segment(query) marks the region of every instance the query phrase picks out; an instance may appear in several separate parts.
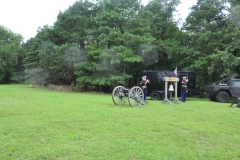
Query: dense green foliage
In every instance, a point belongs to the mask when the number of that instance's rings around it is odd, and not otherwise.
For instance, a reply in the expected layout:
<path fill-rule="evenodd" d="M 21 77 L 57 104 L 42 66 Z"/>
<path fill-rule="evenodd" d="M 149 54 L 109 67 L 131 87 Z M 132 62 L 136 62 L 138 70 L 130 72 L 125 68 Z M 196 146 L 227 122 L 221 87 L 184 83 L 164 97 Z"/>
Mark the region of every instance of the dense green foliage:
<path fill-rule="evenodd" d="M 188 47 L 185 51 L 186 57 L 185 62 L 190 70 L 195 70 L 198 74 L 202 75 L 198 84 L 204 85 L 208 80 L 215 81 L 221 78 L 228 77 L 232 77 L 236 76 L 239 72 L 239 55 L 240 50 L 238 48 L 239 38 L 236 36 L 239 35 L 239 28 L 231 23 L 227 15 L 229 8 L 226 1 L 216 0 L 211 1 L 207 0 L 198 0 L 197 4 L 192 7 L 192 11 L 188 17 L 184 26 L 184 28 L 190 35 Z M 230 13 L 230 17 L 235 17 L 234 13 Z"/>
<path fill-rule="evenodd" d="M 240 109 L 234 106 L 230 108 L 230 103 L 223 103 L 211 102 L 210 100 L 197 98 L 187 98 L 187 103 L 168 105 L 161 102 L 149 100 L 149 105 L 137 108 L 133 108 L 127 103 L 123 106 L 116 106 L 112 101 L 110 94 L 85 93 L 63 92 L 51 91 L 44 88 L 30 88 L 26 85 L 1 85 L 0 96 L 0 154 L 2 160 L 51 159 L 66 160 L 81 159 L 86 160 L 90 159 L 107 160 L 114 160 L 118 159 L 131 160 L 161 160 L 198 159 L 202 160 L 215 159 L 223 160 L 227 159 L 236 160 L 240 158 L 240 136 L 239 132 L 240 128 Z"/>
<path fill-rule="evenodd" d="M 19 35 L 15 34 L 4 27 L 0 25 L 0 83 L 10 83 L 11 79 L 13 81 L 18 71 L 21 71 L 21 65 L 20 65 L 18 60 L 21 59 L 22 55 L 21 48 L 20 46 L 22 41 L 22 37 Z"/>
<path fill-rule="evenodd" d="M 154 0 L 150 1 L 148 5 L 143 6 L 139 0 L 99 0 L 94 3 L 87 0 L 78 0 L 65 11 L 59 13 L 57 20 L 53 26 L 46 26 L 39 28 L 36 36 L 25 43 L 21 44 L 21 38 L 2 27 L 0 41 L 3 47 L 0 51 L 1 70 L 0 83 L 9 83 L 19 81 L 23 79 L 16 78 L 17 72 L 25 70 L 25 78 L 28 83 L 37 84 L 44 84 L 79 85 L 82 89 L 87 90 L 91 88 L 108 88 L 119 84 L 127 86 L 132 86 L 137 85 L 143 70 L 174 70 L 177 65 L 179 70 L 189 70 L 197 72 L 197 85 L 200 89 L 210 82 L 218 80 L 225 77 L 234 77 L 238 75 L 240 71 L 240 55 L 239 4 L 237 0 L 198 0 L 196 5 L 193 6 L 190 13 L 181 29 L 178 26 L 178 20 L 174 19 L 176 7 L 181 1 Z M 12 40 L 4 38 L 7 34 Z M 9 48 L 10 43 L 13 47 Z"/>

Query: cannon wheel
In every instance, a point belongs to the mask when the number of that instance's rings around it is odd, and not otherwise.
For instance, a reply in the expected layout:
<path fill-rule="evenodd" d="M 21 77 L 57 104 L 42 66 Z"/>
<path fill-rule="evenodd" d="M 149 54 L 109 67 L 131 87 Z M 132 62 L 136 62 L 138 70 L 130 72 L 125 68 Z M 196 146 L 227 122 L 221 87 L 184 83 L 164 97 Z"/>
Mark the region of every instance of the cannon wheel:
<path fill-rule="evenodd" d="M 144 96 L 143 91 L 140 87 L 136 86 L 136 87 L 131 88 L 129 92 L 128 99 L 129 103 L 131 106 L 132 107 L 139 107 L 144 104 Z"/>
<path fill-rule="evenodd" d="M 116 86 L 113 91 L 112 94 L 112 99 L 114 103 L 114 104 L 119 105 L 124 105 L 127 100 L 127 98 L 124 94 L 123 91 L 124 87 L 122 86 Z"/>

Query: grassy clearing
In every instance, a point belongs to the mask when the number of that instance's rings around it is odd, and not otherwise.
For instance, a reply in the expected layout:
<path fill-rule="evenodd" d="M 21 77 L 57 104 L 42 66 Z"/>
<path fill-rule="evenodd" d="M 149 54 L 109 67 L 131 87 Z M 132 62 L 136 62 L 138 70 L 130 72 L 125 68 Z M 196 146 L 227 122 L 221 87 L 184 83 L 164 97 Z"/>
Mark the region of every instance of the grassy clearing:
<path fill-rule="evenodd" d="M 148 100 L 150 104 L 139 108 L 131 108 L 127 102 L 124 106 L 115 106 L 109 94 L 62 92 L 52 91 L 42 88 L 30 88 L 26 85 L 0 85 L 0 159 L 82 159 L 100 159 L 104 160 L 109 159 L 147 160 L 166 159 L 240 159 L 240 109 L 235 107 L 230 108 L 230 103 L 217 103 L 204 99 L 188 98 L 186 103 L 169 105 L 160 103 L 162 101 L 154 101 Z"/>

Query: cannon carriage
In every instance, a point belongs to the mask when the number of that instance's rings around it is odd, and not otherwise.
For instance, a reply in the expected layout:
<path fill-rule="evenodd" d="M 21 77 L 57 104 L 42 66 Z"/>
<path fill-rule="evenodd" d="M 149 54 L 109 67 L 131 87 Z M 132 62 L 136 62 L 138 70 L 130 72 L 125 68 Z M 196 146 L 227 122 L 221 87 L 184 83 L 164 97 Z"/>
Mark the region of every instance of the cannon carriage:
<path fill-rule="evenodd" d="M 130 106 L 133 107 L 140 107 L 141 105 L 145 105 L 148 103 L 144 101 L 144 94 L 142 88 L 141 88 L 137 86 L 133 87 L 130 89 L 128 89 L 122 86 L 118 86 L 116 87 L 115 87 L 112 93 L 112 99 L 114 103 L 114 104 L 119 105 L 124 105 L 128 99 L 128 101 Z"/>

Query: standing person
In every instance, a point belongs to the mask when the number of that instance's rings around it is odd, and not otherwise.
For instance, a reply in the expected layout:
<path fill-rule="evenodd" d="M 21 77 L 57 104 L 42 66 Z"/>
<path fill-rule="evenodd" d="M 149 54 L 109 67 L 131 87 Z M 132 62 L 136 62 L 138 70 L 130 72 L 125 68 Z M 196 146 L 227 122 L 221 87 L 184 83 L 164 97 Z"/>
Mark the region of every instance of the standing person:
<path fill-rule="evenodd" d="M 147 92 L 147 85 L 150 84 L 149 79 L 148 81 L 146 76 L 143 76 L 141 81 L 140 84 L 140 85 L 143 90 L 144 96 L 144 102 L 146 100 Z"/>
<path fill-rule="evenodd" d="M 187 85 L 188 79 L 187 81 L 186 77 L 183 77 L 181 88 L 181 90 L 182 102 L 186 102 L 187 89 Z"/>

